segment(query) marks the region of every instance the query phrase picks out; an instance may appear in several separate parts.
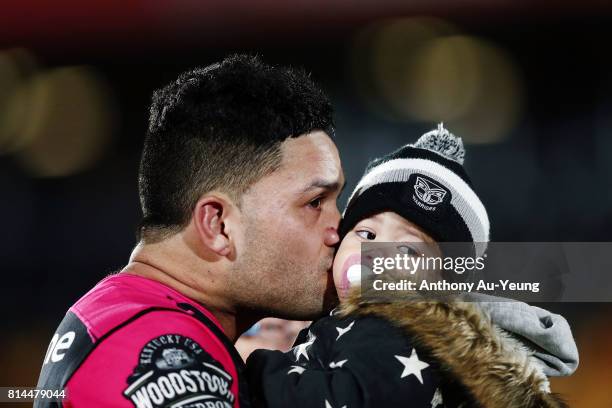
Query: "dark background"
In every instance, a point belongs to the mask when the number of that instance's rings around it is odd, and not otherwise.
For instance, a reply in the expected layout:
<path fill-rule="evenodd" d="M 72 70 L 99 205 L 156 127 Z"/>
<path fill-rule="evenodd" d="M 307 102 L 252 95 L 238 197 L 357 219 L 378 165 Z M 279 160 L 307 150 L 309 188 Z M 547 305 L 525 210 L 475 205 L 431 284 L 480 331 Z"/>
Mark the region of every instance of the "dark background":
<path fill-rule="evenodd" d="M 2 274 L 0 357 L 0 386 L 34 386 L 48 341 L 67 308 L 104 276 L 124 266 L 135 243 L 135 229 L 140 217 L 137 189 L 137 170 L 151 93 L 190 67 L 210 64 L 233 52 L 256 53 L 270 63 L 305 67 L 329 94 L 336 108 L 337 142 L 347 177 L 347 193 L 352 190 L 368 160 L 413 141 L 441 121 L 467 143 L 466 167 L 490 215 L 494 241 L 610 241 L 612 222 L 612 27 L 612 8 L 607 2 L 583 1 L 578 4 L 488 1 L 396 2 L 301 1 L 289 3 L 270 0 L 259 2 L 105 2 L 99 5 L 70 2 L 6 3 L 0 13 L 0 255 Z M 570 319 L 581 353 L 581 366 L 574 376 L 553 382 L 553 390 L 565 393 L 575 407 L 606 407 L 612 404 L 607 386 L 612 382 L 610 304 L 582 303 L 545 305 Z"/>

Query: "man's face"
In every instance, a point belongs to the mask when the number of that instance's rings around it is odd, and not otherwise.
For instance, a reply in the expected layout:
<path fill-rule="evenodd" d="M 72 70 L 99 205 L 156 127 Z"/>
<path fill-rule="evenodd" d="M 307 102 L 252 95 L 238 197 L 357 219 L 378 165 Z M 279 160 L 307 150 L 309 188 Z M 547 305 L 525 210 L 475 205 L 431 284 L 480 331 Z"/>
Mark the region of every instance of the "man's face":
<path fill-rule="evenodd" d="M 282 160 L 280 168 L 257 182 L 243 195 L 241 210 L 244 233 L 236 238 L 237 257 L 232 269 L 234 296 L 243 306 L 265 312 L 270 315 L 289 319 L 304 320 L 314 318 L 335 304 L 337 300 L 331 275 L 334 247 L 338 241 L 336 230 L 340 216 L 336 202 L 344 181 L 337 148 L 326 133 L 318 131 L 300 137 L 287 139 L 281 146 Z"/>

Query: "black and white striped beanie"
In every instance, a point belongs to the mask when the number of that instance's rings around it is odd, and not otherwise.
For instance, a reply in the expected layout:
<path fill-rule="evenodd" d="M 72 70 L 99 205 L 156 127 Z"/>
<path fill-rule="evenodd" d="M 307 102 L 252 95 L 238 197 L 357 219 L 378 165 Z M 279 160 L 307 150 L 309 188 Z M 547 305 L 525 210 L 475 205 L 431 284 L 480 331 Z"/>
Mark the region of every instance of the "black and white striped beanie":
<path fill-rule="evenodd" d="M 489 239 L 489 221 L 486 209 L 474 191 L 470 180 L 463 167 L 465 152 L 461 138 L 452 134 L 440 124 L 438 128 L 424 134 L 413 144 L 406 145 L 388 155 L 371 162 L 349 199 L 339 229 L 341 239 L 361 220 L 384 211 L 393 211 L 422 228 L 438 242 L 475 242 L 474 255 L 483 256 Z"/>

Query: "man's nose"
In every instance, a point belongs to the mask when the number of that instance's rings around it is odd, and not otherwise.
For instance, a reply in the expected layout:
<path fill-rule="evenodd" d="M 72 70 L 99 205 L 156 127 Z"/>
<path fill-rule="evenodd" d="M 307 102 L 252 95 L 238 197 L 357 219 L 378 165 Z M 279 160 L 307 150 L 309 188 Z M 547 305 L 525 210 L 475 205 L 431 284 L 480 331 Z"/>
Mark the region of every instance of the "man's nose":
<path fill-rule="evenodd" d="M 334 205 L 332 214 L 330 216 L 330 225 L 325 229 L 324 243 L 328 246 L 332 246 L 336 245 L 339 241 L 339 236 L 337 230 L 340 220 L 341 216 L 339 211 L 336 205 Z"/>
<path fill-rule="evenodd" d="M 334 207 L 334 212 L 333 217 L 334 215 L 333 222 L 336 229 L 337 229 L 339 225 L 341 218 L 341 214 L 336 204 Z"/>
<path fill-rule="evenodd" d="M 326 246 L 332 247 L 336 245 L 340 240 L 336 227 L 330 227 L 325 230 L 324 237 L 324 242 Z"/>

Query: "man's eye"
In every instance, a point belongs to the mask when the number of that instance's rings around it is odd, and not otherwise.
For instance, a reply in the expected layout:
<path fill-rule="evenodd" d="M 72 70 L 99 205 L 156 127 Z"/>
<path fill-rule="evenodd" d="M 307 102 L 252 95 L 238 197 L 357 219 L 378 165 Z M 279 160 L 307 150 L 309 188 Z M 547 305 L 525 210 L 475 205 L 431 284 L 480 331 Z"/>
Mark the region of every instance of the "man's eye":
<path fill-rule="evenodd" d="M 308 204 L 311 208 L 315 209 L 319 209 L 321 207 L 322 199 L 323 198 L 319 197 L 314 200 L 313 200 Z"/>
<path fill-rule="evenodd" d="M 356 233 L 358 236 L 364 239 L 370 240 L 374 240 L 376 238 L 376 234 L 373 232 L 366 230 L 357 230 Z"/>

